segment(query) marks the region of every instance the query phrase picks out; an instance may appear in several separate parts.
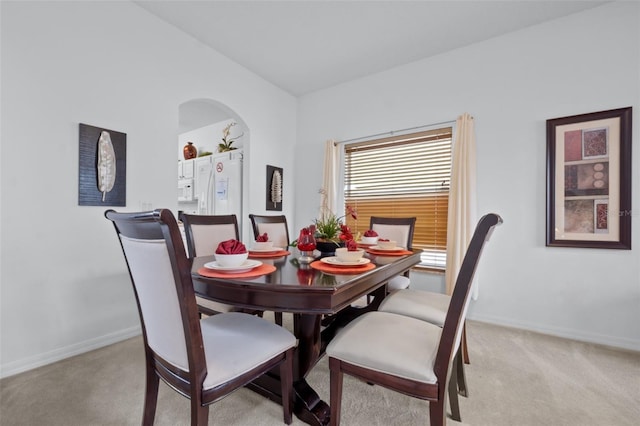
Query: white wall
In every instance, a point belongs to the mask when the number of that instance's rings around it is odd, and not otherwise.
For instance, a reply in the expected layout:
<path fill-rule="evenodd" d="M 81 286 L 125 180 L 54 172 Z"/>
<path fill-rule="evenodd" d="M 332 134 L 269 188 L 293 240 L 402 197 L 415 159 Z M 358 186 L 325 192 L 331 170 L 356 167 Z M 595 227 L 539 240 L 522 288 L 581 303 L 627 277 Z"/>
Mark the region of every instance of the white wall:
<path fill-rule="evenodd" d="M 639 131 L 640 93 L 640 5 L 635 2 L 617 2 L 580 13 L 311 94 L 301 98 L 299 104 L 299 140 L 296 176 L 306 176 L 305 183 L 297 186 L 295 196 L 298 227 L 315 215 L 318 205 L 317 189 L 321 186 L 322 165 L 320 161 L 302 163 L 303 159 L 322 158 L 324 140 L 331 138 L 342 140 L 456 119 L 461 113 L 468 112 L 475 116 L 478 160 L 478 209 L 480 213 L 497 212 L 503 216 L 504 224 L 496 230 L 486 250 L 479 270 L 480 295 L 470 308 L 470 318 L 531 329 L 573 338 L 640 350 L 640 277 L 638 204 L 640 167 Z M 634 107 L 633 189 L 634 209 L 632 220 L 634 250 L 630 251 L 545 247 L 545 120 L 553 118 L 628 106 Z M 424 274 L 412 273 L 412 282 L 419 286 L 426 280 Z"/>
<path fill-rule="evenodd" d="M 144 202 L 177 211 L 176 146 L 178 139 L 178 105 L 193 99 L 210 99 L 226 105 L 241 118 L 251 134 L 251 145 L 245 148 L 249 177 L 247 198 L 249 212 L 264 213 L 266 164 L 284 167 L 285 175 L 293 170 L 293 149 L 296 139 L 296 99 L 129 2 L 1 2 L 1 138 L 1 203 L 1 375 L 8 375 L 115 341 L 139 332 L 139 321 L 129 278 L 113 227 L 103 216 L 106 207 L 78 207 L 78 122 L 127 133 L 127 207 L 119 210 L 139 210 Z M 294 180 L 290 179 L 284 189 L 284 214 L 293 217 L 292 200 Z"/>
<path fill-rule="evenodd" d="M 247 197 L 250 211 L 264 214 L 265 165 L 284 167 L 284 211 L 296 229 L 315 217 L 318 208 L 323 142 L 328 138 L 344 139 L 453 119 L 466 110 L 475 116 L 478 142 L 479 210 L 502 213 L 506 223 L 495 234 L 481 264 L 480 299 L 472 305 L 471 317 L 630 348 L 640 349 L 640 277 L 638 249 L 638 213 L 633 213 L 633 251 L 561 249 L 544 247 L 545 119 L 626 106 L 634 106 L 634 141 L 638 141 L 640 25 L 638 3 L 615 3 L 303 97 L 299 101 L 287 94 L 128 2 L 1 2 L 1 168 L 0 374 L 6 376 L 138 333 L 138 318 L 124 262 L 112 226 L 103 218 L 104 207 L 78 207 L 78 123 L 86 123 L 127 133 L 127 210 L 138 210 L 143 203 L 176 209 L 175 162 L 179 105 L 193 99 L 210 99 L 228 106 L 244 121 L 251 133 L 250 146 L 245 148 L 250 176 Z M 638 200 L 639 150 L 633 149 L 633 196 Z M 414 274 L 414 283 L 421 284 L 420 274 Z"/>

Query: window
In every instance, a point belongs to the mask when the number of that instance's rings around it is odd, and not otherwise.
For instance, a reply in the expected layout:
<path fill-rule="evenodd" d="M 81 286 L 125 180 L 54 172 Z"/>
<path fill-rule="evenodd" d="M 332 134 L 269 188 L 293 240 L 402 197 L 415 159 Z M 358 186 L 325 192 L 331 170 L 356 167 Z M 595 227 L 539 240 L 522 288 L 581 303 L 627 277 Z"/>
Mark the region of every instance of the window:
<path fill-rule="evenodd" d="M 444 269 L 446 261 L 447 219 L 449 187 L 451 172 L 452 127 L 448 127 L 434 130 L 345 145 L 344 181 L 345 185 L 345 204 L 351 206 L 355 206 L 358 212 L 358 220 L 347 217 L 347 225 L 353 229 L 362 232 L 368 228 L 370 216 L 399 217 L 417 217 L 413 243 L 413 249 L 423 249 L 422 266 Z"/>

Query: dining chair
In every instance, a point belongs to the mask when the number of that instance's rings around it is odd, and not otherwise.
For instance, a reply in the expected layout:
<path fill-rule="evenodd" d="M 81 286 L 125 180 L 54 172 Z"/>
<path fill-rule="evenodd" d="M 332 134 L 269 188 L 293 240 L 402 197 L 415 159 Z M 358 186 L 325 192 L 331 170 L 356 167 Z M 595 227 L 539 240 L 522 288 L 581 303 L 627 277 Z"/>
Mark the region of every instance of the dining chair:
<path fill-rule="evenodd" d="M 387 296 L 378 307 L 378 311 L 387 312 L 411 317 L 428 322 L 442 328 L 451 302 L 451 296 L 440 293 L 420 290 L 406 289 L 402 289 Z M 466 320 L 462 328 L 461 343 L 456 354 L 455 364 L 456 372 L 456 384 L 458 393 L 463 396 L 468 397 L 468 390 L 464 368 L 464 364 L 470 364 L 468 350 L 466 332 Z"/>
<path fill-rule="evenodd" d="M 415 227 L 416 217 L 411 217 L 397 218 L 372 216 L 370 219 L 370 228 L 378 233 L 379 237 L 395 241 L 400 246 L 404 247 L 408 250 L 412 250 L 412 244 Z M 405 289 L 409 287 L 410 283 L 409 274 L 409 270 L 403 275 L 398 275 L 390 279 L 387 284 L 387 291 L 392 292 L 401 289 Z"/>
<path fill-rule="evenodd" d="M 416 290 L 407 288 L 393 293 L 387 296 L 382 302 L 377 310 L 409 316 L 429 322 L 442 327 L 451 301 L 451 296 L 441 293 L 422 290 Z M 466 326 L 463 326 L 461 353 L 465 365 L 470 363 L 467 344 L 466 333 Z M 462 395 L 467 396 L 466 391 L 462 391 Z"/>
<path fill-rule="evenodd" d="M 183 223 L 189 259 L 198 256 L 207 256 L 214 255 L 217 247 L 220 242 L 232 239 L 239 240 L 239 229 L 236 215 L 196 215 L 180 213 L 178 218 Z M 214 315 L 218 313 L 238 310 L 233 306 L 196 296 L 196 301 L 200 312 L 206 315 Z"/>
<path fill-rule="evenodd" d="M 285 249 L 289 246 L 290 242 L 288 227 L 286 217 L 285 215 L 262 215 L 248 214 L 251 221 L 254 238 L 258 239 L 258 236 L 267 233 L 274 246 Z"/>
<path fill-rule="evenodd" d="M 132 283 L 140 318 L 146 358 L 146 386 L 142 425 L 152 425 L 154 421 L 160 378 L 180 394 L 191 399 L 191 425 L 208 425 L 208 406 L 278 366 L 282 383 L 281 390 L 284 422 L 289 425 L 292 421 L 293 393 L 292 389 L 294 336 L 285 329 L 256 316 L 238 312 L 223 313 L 200 319 L 197 308 L 191 275 L 191 262 L 187 257 L 175 217 L 168 208 L 148 212 L 124 213 L 108 210 L 104 214 L 113 223 L 121 245 Z"/>
<path fill-rule="evenodd" d="M 442 327 L 445 319 L 450 302 L 452 296 L 440 293 L 409 289 L 409 282 L 407 277 L 406 287 L 402 287 L 401 280 L 394 286 L 394 290 L 403 290 L 401 291 L 395 291 L 384 299 L 378 310 L 411 316 L 431 323 Z M 470 363 L 468 352 L 466 333 L 466 326 L 463 325 L 461 352 L 461 358 L 466 365 Z M 463 366 L 459 367 L 458 384 L 460 393 L 464 396 L 468 396 Z M 401 279 L 405 277 L 397 277 Z"/>
<path fill-rule="evenodd" d="M 503 221 L 497 214 L 490 213 L 480 219 L 461 265 L 443 327 L 411 317 L 388 312 L 372 311 L 357 318 L 339 332 L 325 350 L 329 358 L 330 378 L 330 424 L 336 426 L 340 424 L 341 400 L 344 374 L 348 374 L 371 384 L 376 384 L 407 395 L 429 401 L 430 426 L 442 426 L 446 425 L 446 400 L 448 392 L 453 418 L 460 418 L 455 382 L 456 369 L 452 363 L 458 348 L 469 301 L 471 284 L 485 242 L 496 225 Z"/>

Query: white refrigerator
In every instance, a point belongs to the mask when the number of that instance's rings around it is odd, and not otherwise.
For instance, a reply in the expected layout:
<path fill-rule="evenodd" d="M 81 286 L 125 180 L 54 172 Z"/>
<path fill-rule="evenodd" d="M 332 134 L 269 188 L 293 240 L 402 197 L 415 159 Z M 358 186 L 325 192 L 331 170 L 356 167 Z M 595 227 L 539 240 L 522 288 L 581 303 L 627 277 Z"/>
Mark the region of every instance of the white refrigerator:
<path fill-rule="evenodd" d="M 211 162 L 198 168 L 197 180 L 202 183 L 198 189 L 198 214 L 215 215 L 221 215 L 236 214 L 240 227 L 242 216 L 242 182 L 243 154 L 242 150 L 235 150 L 211 155 Z"/>

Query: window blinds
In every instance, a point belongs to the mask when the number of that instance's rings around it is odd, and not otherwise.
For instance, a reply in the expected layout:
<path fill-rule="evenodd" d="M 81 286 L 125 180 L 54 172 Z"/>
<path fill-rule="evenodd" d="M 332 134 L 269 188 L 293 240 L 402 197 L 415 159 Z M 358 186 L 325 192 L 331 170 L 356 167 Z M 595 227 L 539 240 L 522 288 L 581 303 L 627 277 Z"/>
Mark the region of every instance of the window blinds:
<path fill-rule="evenodd" d="M 451 169 L 451 153 L 452 127 L 446 128 L 358 143 L 345 146 L 345 204 L 356 207 L 358 214 L 358 221 L 347 217 L 347 224 L 352 230 L 362 232 L 368 228 L 370 216 L 397 217 L 417 217 L 412 247 L 425 250 L 424 261 L 432 266 L 444 267 L 443 261 L 446 250 L 446 242 L 448 198 Z"/>

